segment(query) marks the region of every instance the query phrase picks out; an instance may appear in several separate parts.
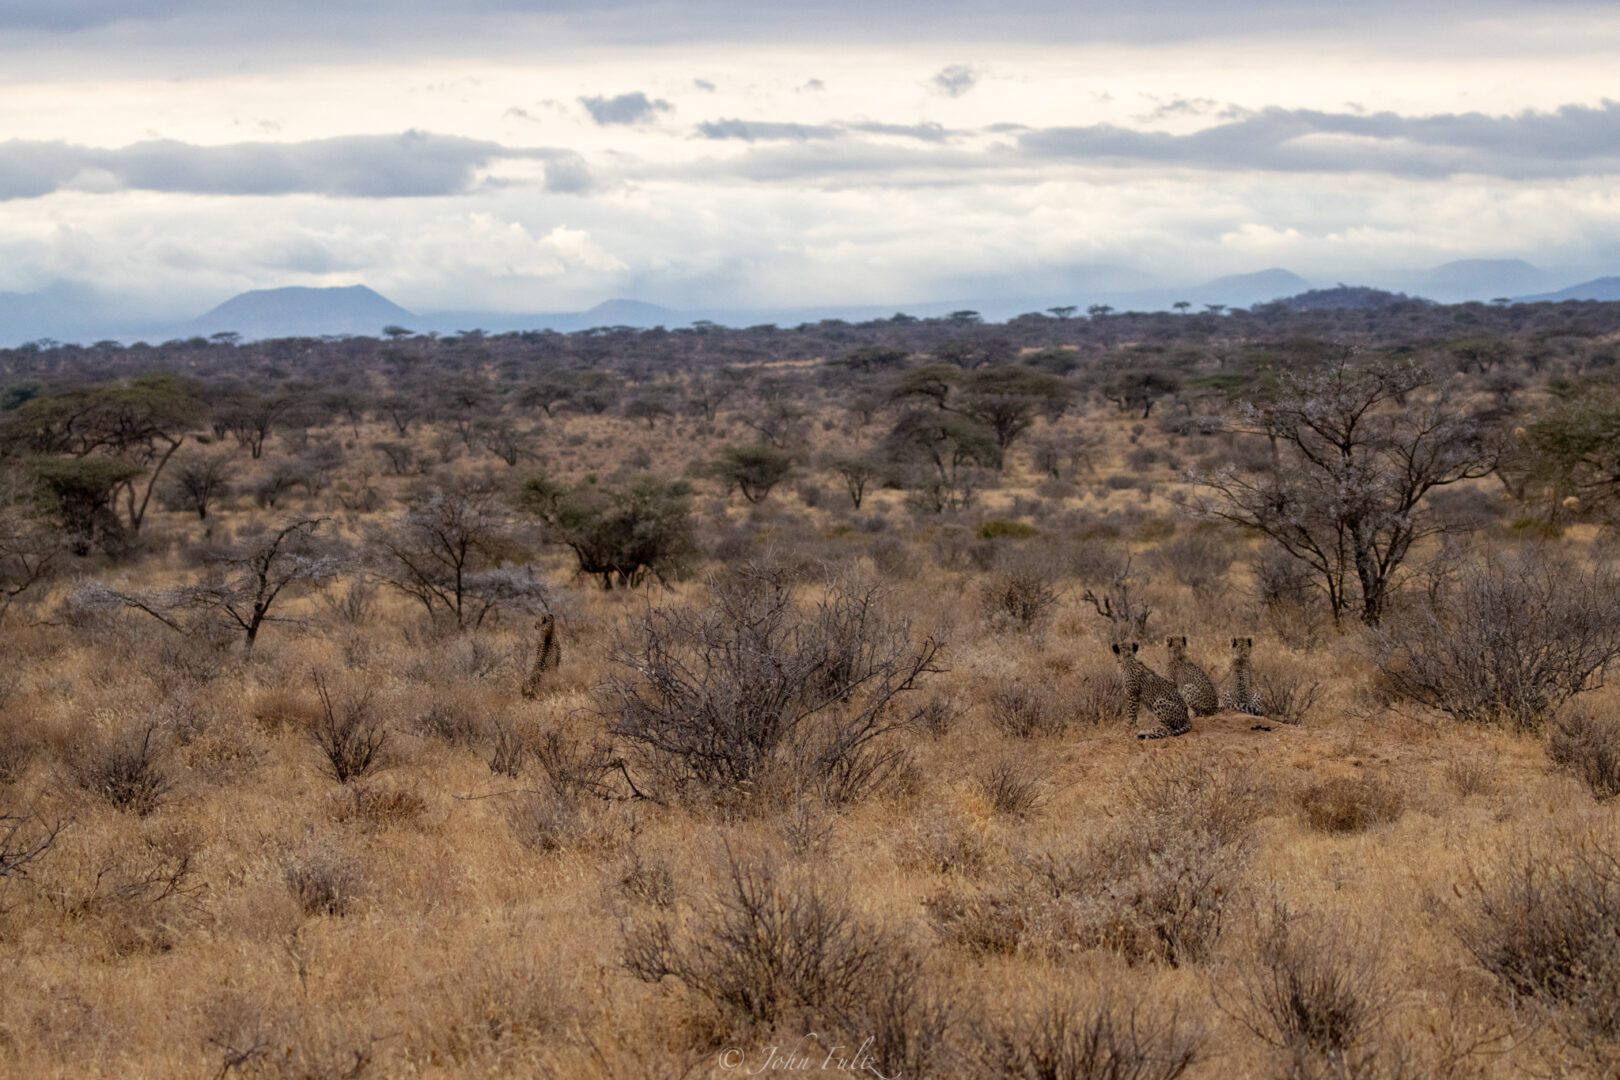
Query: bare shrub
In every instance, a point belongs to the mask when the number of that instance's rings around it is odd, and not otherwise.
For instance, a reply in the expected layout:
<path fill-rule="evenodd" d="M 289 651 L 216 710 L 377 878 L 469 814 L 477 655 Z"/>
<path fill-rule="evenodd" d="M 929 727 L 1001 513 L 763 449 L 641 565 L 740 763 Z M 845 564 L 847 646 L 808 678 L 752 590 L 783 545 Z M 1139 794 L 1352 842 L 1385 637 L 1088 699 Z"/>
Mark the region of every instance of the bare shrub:
<path fill-rule="evenodd" d="M 26 876 L 29 865 L 42 858 L 53 846 L 66 825 L 64 821 L 47 821 L 31 810 L 20 813 L 0 812 L 0 879 Z"/>
<path fill-rule="evenodd" d="M 1604 800 L 1620 794 L 1620 720 L 1612 716 L 1600 716 L 1586 709 L 1576 708 L 1562 713 L 1552 725 L 1548 737 L 1548 754 L 1555 763 L 1573 773 L 1585 782 L 1597 799 Z"/>
<path fill-rule="evenodd" d="M 515 778 L 521 774 L 530 753 L 530 746 L 527 733 L 517 725 L 497 720 L 492 724 L 490 770 L 494 774 Z"/>
<path fill-rule="evenodd" d="M 1503 558 L 1481 559 L 1434 583 L 1426 604 L 1378 632 L 1381 675 L 1396 695 L 1470 723 L 1504 723 L 1520 729 L 1536 729 L 1572 697 L 1600 682 L 1605 669 L 1620 653 L 1620 578 L 1607 566 L 1577 567 L 1549 551 L 1532 551 Z"/>
<path fill-rule="evenodd" d="M 1044 778 L 1036 768 L 1025 761 L 1009 758 L 993 763 L 976 779 L 979 788 L 996 813 L 1021 818 L 1031 815 L 1046 798 Z"/>
<path fill-rule="evenodd" d="M 471 700 L 464 695 L 440 694 L 435 696 L 417 716 L 415 726 L 420 733 L 457 746 L 474 746 L 484 740 L 488 725 Z"/>
<path fill-rule="evenodd" d="M 886 983 L 886 975 L 909 958 L 886 932 L 857 920 L 845 907 L 809 883 L 785 881 L 772 866 L 733 861 L 722 893 L 678 936 L 666 921 L 627 929 L 623 960 L 630 973 L 650 983 L 670 978 L 713 1007 L 730 1030 L 777 1023 L 808 1009 L 837 1015 L 857 1011 Z"/>
<path fill-rule="evenodd" d="M 1267 718 L 1289 724 L 1302 724 L 1320 702 L 1325 692 L 1324 684 L 1308 678 L 1296 664 L 1262 663 L 1252 667 L 1253 688 L 1261 714 Z"/>
<path fill-rule="evenodd" d="M 1308 822 L 1319 831 L 1338 833 L 1360 832 L 1377 825 L 1390 823 L 1398 819 L 1404 810 L 1404 797 L 1399 788 L 1376 777 L 1348 778 L 1340 777 L 1310 784 L 1301 791 L 1299 801 Z"/>
<path fill-rule="evenodd" d="M 934 696 L 927 700 L 917 714 L 917 725 L 932 739 L 942 739 L 952 730 L 959 715 L 957 710 L 948 699 L 941 696 Z"/>
<path fill-rule="evenodd" d="M 577 802 L 548 791 L 538 791 L 523 794 L 509 811 L 509 819 L 515 835 L 524 846 L 542 854 L 554 853 L 585 842 L 591 835 L 591 825 Z"/>
<path fill-rule="evenodd" d="M 610 731 L 636 749 L 639 764 L 660 786 L 677 791 L 734 791 L 783 766 L 823 789 L 828 798 L 845 802 L 865 795 L 894 771 L 906 752 L 887 737 L 917 717 L 900 709 L 901 701 L 936 665 L 940 644 L 930 640 L 913 647 L 908 623 L 883 616 L 878 589 L 834 582 L 807 608 L 794 601 L 789 576 L 780 569 L 749 566 L 710 580 L 711 605 L 695 609 L 653 609 L 630 637 L 617 642 L 611 658 L 621 671 L 606 680 L 604 695 Z"/>
<path fill-rule="evenodd" d="M 1015 683 L 996 688 L 985 696 L 991 724 L 1005 735 L 1024 739 L 1060 735 L 1068 729 L 1068 717 L 1051 695 L 1042 690 Z"/>
<path fill-rule="evenodd" d="M 992 625 L 1019 630 L 1029 630 L 1049 617 L 1059 598 L 1059 591 L 1051 585 L 1050 574 L 1037 567 L 1028 565 L 1015 567 L 998 572 L 981 589 L 981 606 Z"/>
<path fill-rule="evenodd" d="M 622 894 L 633 900 L 661 910 L 668 910 L 674 906 L 676 892 L 673 872 L 667 860 L 660 856 L 648 859 L 638 848 L 632 847 L 617 877 L 617 885 Z"/>
<path fill-rule="evenodd" d="M 172 787 L 172 780 L 163 764 L 162 741 L 157 735 L 156 725 L 131 727 L 81 748 L 69 766 L 69 771 L 82 789 L 119 809 L 144 817 L 156 810 Z"/>
<path fill-rule="evenodd" d="M 286 857 L 282 865 L 284 881 L 305 916 L 343 916 L 349 913 L 364 884 L 364 875 L 358 859 L 324 844 L 315 844 Z"/>
<path fill-rule="evenodd" d="M 1053 1004 L 1036 1012 L 980 1026 L 976 1039 L 974 1075 L 1015 1080 L 1172 1080 L 1184 1076 L 1200 1060 L 1206 1036 L 1201 1026 L 1181 1019 L 1174 1010 L 1149 1009 L 1141 1003 L 1118 1001 L 1106 995 L 1088 1005 Z"/>
<path fill-rule="evenodd" d="M 1473 878 L 1457 930 L 1461 941 L 1480 965 L 1495 976 L 1512 998 L 1542 1005 L 1585 1035 L 1611 1040 L 1620 1037 L 1620 850 L 1610 836 L 1567 834 L 1535 849 L 1523 848 L 1511 852 Z"/>
<path fill-rule="evenodd" d="M 310 736 L 324 758 L 324 771 L 341 784 L 369 775 L 386 765 L 384 749 L 389 737 L 388 729 L 376 712 L 373 690 L 369 687 L 345 699 L 334 700 L 324 677 L 317 672 L 314 679 L 321 710 L 310 729 Z"/>
<path fill-rule="evenodd" d="M 361 627 L 370 623 L 374 615 L 377 587 L 365 579 L 357 578 L 349 581 L 343 589 L 326 591 L 320 594 L 321 604 L 329 620 L 337 624 L 352 627 Z"/>
<path fill-rule="evenodd" d="M 1312 924 L 1280 905 L 1275 905 L 1259 932 L 1256 966 L 1240 979 L 1237 1002 L 1222 1007 L 1281 1056 L 1280 1075 L 1290 1080 L 1388 1076 L 1398 1061 L 1378 1038 L 1381 1023 L 1395 1001 L 1380 969 L 1378 949 L 1341 925 Z"/>

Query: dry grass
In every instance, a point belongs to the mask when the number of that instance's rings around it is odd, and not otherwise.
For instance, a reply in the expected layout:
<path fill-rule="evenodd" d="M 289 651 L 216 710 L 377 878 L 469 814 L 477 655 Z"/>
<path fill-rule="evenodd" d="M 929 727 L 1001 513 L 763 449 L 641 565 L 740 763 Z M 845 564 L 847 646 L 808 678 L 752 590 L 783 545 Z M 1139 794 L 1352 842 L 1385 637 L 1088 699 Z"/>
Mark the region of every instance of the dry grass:
<path fill-rule="evenodd" d="M 788 696 L 819 706 L 788 738 L 724 746 L 736 775 L 706 772 L 703 723 L 666 749 L 659 722 L 628 726 L 606 683 L 654 705 L 644 674 L 611 661 L 656 608 L 712 613 L 714 594 L 699 577 L 639 593 L 605 592 L 573 579 L 565 551 L 534 552 L 567 630 L 563 667 L 539 699 L 520 696 L 532 620 L 500 617 L 460 636 L 427 627 L 404 599 L 351 580 L 286 601 L 290 623 L 267 626 L 250 661 L 124 613 L 0 624 L 0 799 L 0 1075 L 711 1077 L 729 1046 L 759 1067 L 769 1046 L 862 1047 L 883 1076 L 1170 1077 L 1603 1075 L 1618 1041 L 1613 1003 L 1617 800 L 1586 797 L 1614 793 L 1609 692 L 1583 695 L 1549 737 L 1414 719 L 1384 707 L 1369 652 L 1316 623 L 1289 649 L 1251 602 L 1252 539 L 1187 527 L 1169 503 L 1181 475 L 1163 456 L 1143 465 L 1144 487 L 1114 491 L 1086 476 L 1039 493 L 1026 445 L 1016 445 L 1003 478 L 960 521 L 911 516 L 899 491 L 870 490 L 860 512 L 781 487 L 756 509 L 699 498 L 703 524 L 753 559 L 792 569 L 779 659 L 801 664 Z M 1196 656 L 1216 660 L 1232 636 L 1251 636 L 1277 724 L 1271 732 L 1229 712 L 1198 720 L 1187 737 L 1148 746 L 1128 737 L 1104 622 L 1082 598 L 1081 581 L 1133 554 L 1152 633 L 1187 633 Z M 826 695 L 816 674 L 838 658 L 804 639 L 829 569 L 881 581 L 884 625 L 910 624 L 902 661 L 928 638 L 945 643 L 929 674 L 876 712 L 881 734 L 848 753 L 871 685 Z M 730 421 L 661 420 L 657 431 L 610 416 L 568 416 L 535 437 L 570 479 L 637 455 L 676 476 L 692 449 L 739 438 Z M 195 520 L 154 511 L 147 555 L 93 572 L 155 590 L 185 579 Z M 1096 433 L 1096 478 L 1124 471 L 1124 453 L 1145 447 L 1187 460 L 1200 449 L 1103 408 L 1061 422 Z M 993 546 L 1046 543 L 1052 599 L 985 612 L 1011 582 Z M 771 673 L 733 664 L 729 681 L 691 673 L 698 707 L 651 717 L 726 719 L 743 689 L 782 688 Z M 367 447 L 390 434 L 364 424 L 352 456 L 389 500 L 421 478 L 392 475 Z M 286 507 L 334 514 L 350 541 L 377 515 L 294 490 Z M 809 426 L 817 448 L 867 436 L 827 408 Z M 1545 823 L 1575 814 L 1595 841 L 1554 845 Z M 988 517 L 1033 522 L 1039 537 L 976 537 Z M 271 515 L 243 501 L 210 515 L 220 531 Z M 410 432 L 417 461 L 437 463 L 436 428 Z M 1254 925 L 1273 897 L 1305 920 Z M 705 656 L 701 636 L 679 638 L 680 658 Z M 473 476 L 485 465 L 459 456 L 447 475 Z M 839 764 L 879 760 L 876 775 Z"/>

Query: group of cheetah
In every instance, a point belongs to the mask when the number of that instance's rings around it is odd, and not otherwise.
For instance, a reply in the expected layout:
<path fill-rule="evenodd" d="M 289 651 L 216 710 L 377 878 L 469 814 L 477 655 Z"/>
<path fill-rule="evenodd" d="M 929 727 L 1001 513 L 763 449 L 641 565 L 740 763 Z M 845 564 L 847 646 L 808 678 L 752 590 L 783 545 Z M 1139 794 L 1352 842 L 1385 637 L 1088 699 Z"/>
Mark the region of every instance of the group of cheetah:
<path fill-rule="evenodd" d="M 1188 639 L 1183 636 L 1167 638 L 1169 679 L 1161 676 L 1146 666 L 1137 656 L 1140 643 L 1113 644 L 1112 649 L 1119 662 L 1125 688 L 1130 722 L 1134 726 L 1144 703 L 1159 721 L 1159 727 L 1136 732 L 1139 739 L 1155 739 L 1185 734 L 1192 729 L 1189 712 L 1202 716 L 1211 715 L 1222 707 L 1253 715 L 1261 715 L 1262 708 L 1254 687 L 1250 663 L 1253 641 L 1248 637 L 1230 639 L 1233 657 L 1229 686 L 1224 696 L 1220 695 L 1208 674 L 1187 656 Z"/>

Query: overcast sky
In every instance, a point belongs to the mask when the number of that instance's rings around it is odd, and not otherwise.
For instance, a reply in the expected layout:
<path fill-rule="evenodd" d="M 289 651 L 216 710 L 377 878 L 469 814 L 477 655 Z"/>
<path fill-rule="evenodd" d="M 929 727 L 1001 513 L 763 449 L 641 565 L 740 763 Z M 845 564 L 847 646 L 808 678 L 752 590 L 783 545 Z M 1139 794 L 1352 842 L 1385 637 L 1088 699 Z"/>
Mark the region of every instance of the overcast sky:
<path fill-rule="evenodd" d="M 773 5 L 756 0 L 486 0 L 457 4 L 436 0 L 0 0 L 0 291 L 26 291 L 68 281 L 134 297 L 155 316 L 190 314 L 249 287 L 367 283 L 412 309 L 571 310 L 621 295 L 676 306 L 736 307 L 1064 294 L 1108 265 L 1177 282 L 1279 266 L 1339 280 L 1472 257 L 1521 257 L 1580 277 L 1620 271 L 1620 99 L 1620 17 L 1613 4 L 1518 0 L 1340 3 L 1118 0 L 841 0 Z"/>

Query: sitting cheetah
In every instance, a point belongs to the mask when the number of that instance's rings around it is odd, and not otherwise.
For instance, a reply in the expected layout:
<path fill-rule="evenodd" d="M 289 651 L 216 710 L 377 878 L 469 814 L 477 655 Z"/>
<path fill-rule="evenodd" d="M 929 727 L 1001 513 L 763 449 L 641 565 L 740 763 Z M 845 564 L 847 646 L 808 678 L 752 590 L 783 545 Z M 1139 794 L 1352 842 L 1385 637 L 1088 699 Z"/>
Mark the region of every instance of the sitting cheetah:
<path fill-rule="evenodd" d="M 521 688 L 522 697 L 532 699 L 537 697 L 547 673 L 560 668 L 561 654 L 560 645 L 557 638 L 554 614 L 545 613 L 536 621 L 535 626 L 540 633 L 531 670 Z"/>
<path fill-rule="evenodd" d="M 1224 696 L 1224 703 L 1227 708 L 1248 714 L 1258 716 L 1264 713 L 1258 693 L 1254 686 L 1251 664 L 1252 638 L 1232 638 L 1231 645 L 1234 653 L 1230 676 L 1230 684 Z"/>
<path fill-rule="evenodd" d="M 1186 703 L 1171 682 L 1146 667 L 1136 656 L 1140 644 L 1132 641 L 1126 648 L 1117 643 L 1111 646 L 1119 662 L 1127 698 L 1130 721 L 1135 726 L 1141 705 L 1145 704 L 1161 723 L 1157 729 L 1136 732 L 1139 739 L 1154 739 L 1184 734 L 1191 729 Z"/>
<path fill-rule="evenodd" d="M 1187 657 L 1187 636 L 1167 638 L 1169 657 L 1168 678 L 1177 687 L 1183 699 L 1194 714 L 1200 716 L 1212 715 L 1219 709 L 1219 698 L 1215 687 L 1206 672 Z"/>

